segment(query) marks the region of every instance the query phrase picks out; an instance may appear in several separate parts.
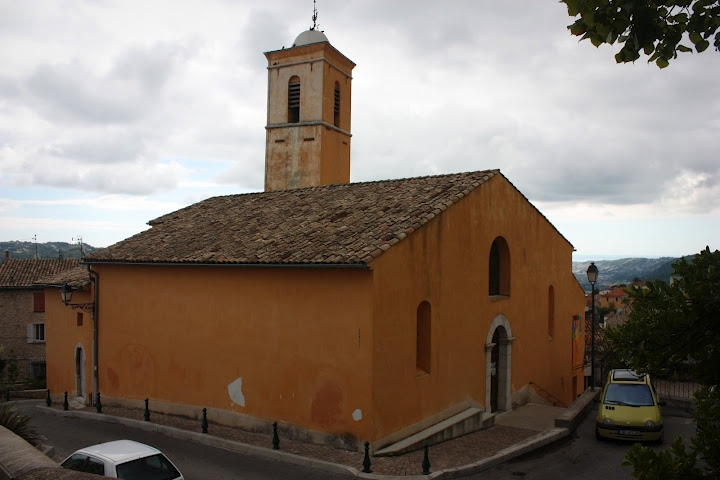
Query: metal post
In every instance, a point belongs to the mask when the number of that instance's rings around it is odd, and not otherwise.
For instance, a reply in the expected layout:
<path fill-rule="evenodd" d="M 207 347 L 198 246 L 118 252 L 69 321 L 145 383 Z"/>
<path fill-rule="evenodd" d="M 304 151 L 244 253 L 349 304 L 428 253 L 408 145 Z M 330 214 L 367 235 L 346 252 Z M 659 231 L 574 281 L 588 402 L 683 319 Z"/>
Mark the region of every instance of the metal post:
<path fill-rule="evenodd" d="M 48 388 L 47 390 L 46 404 L 49 408 L 52 404 L 50 396 L 50 391 Z M 9 399 L 9 394 L 8 397 Z"/>
<path fill-rule="evenodd" d="M 100 392 L 97 392 L 96 395 L 96 412 L 98 413 L 102 413 L 102 407 L 100 395 Z"/>
<path fill-rule="evenodd" d="M 277 431 L 277 422 L 273 422 L 273 435 L 272 440 L 273 450 L 279 450 L 279 445 L 280 443 Z"/>
<path fill-rule="evenodd" d="M 595 386 L 595 302 L 594 300 L 595 296 L 595 292 L 594 283 L 591 284 L 592 292 L 591 327 L 591 384 L 591 388 L 594 392 Z"/>
<path fill-rule="evenodd" d="M 208 424 L 206 412 L 207 412 L 207 408 L 203 408 L 202 410 L 202 414 L 201 429 L 202 433 L 207 434 L 208 432 Z"/>
<path fill-rule="evenodd" d="M 424 456 L 422 464 L 422 474 L 425 475 L 429 475 L 430 473 L 430 469 L 431 465 L 429 459 L 428 452 L 428 448 L 429 448 L 427 443 L 425 443 L 424 448 Z"/>
<path fill-rule="evenodd" d="M 364 445 L 364 453 L 363 468 L 362 472 L 365 473 L 372 473 L 371 466 L 371 462 L 369 456 L 369 442 L 365 442 Z"/>
<path fill-rule="evenodd" d="M 68 393 L 66 390 L 64 393 L 63 410 L 66 411 L 67 411 L 69 406 L 68 399 Z"/>
<path fill-rule="evenodd" d="M 145 407 L 144 416 L 144 420 L 148 422 L 150 421 L 149 401 L 149 400 L 147 397 L 145 400 Z"/>

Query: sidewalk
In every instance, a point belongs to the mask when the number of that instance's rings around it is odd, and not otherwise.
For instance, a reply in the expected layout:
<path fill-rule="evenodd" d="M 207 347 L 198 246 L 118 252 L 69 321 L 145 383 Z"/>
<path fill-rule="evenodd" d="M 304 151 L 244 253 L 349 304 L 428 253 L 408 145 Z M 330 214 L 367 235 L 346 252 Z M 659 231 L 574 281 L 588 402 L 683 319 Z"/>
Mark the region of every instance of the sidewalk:
<path fill-rule="evenodd" d="M 530 404 L 497 416 L 495 426 L 429 447 L 430 475 L 422 475 L 423 450 L 394 457 L 371 457 L 371 474 L 363 473 L 363 454 L 280 438 L 280 450 L 273 450 L 271 436 L 213 424 L 209 425 L 207 434 L 202 434 L 200 422 L 193 419 L 151 412 L 150 422 L 144 422 L 142 410 L 103 406 L 101 414 L 95 413 L 94 407 L 63 411 L 62 406 L 55 404 L 51 407 L 37 406 L 62 416 L 89 418 L 104 421 L 121 423 L 138 428 L 159 431 L 170 435 L 252 455 L 303 465 L 320 470 L 362 478 L 401 478 L 407 480 L 414 478 L 455 478 L 482 471 L 569 435 L 592 402 L 592 396 L 586 392 L 569 409 Z"/>

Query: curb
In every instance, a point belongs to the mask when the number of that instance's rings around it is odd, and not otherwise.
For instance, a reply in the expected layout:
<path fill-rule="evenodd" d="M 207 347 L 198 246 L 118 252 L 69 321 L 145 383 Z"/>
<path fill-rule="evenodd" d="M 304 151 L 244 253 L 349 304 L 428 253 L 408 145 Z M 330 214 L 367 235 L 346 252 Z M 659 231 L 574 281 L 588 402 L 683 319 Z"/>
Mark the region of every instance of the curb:
<path fill-rule="evenodd" d="M 110 423 L 115 423 L 145 430 L 161 432 L 167 435 L 266 459 L 308 467 L 324 472 L 371 480 L 435 480 L 459 478 L 475 474 L 495 467 L 503 463 L 565 438 L 575 429 L 590 408 L 596 392 L 587 391 L 573 403 L 564 416 L 561 425 L 541 432 L 480 461 L 431 473 L 427 475 L 418 475 L 404 476 L 364 473 L 353 467 L 289 453 L 256 446 L 168 426 L 145 422 L 144 421 L 89 412 L 75 411 L 63 411 L 40 405 L 35 407 L 46 412 L 65 417 L 90 419 Z"/>

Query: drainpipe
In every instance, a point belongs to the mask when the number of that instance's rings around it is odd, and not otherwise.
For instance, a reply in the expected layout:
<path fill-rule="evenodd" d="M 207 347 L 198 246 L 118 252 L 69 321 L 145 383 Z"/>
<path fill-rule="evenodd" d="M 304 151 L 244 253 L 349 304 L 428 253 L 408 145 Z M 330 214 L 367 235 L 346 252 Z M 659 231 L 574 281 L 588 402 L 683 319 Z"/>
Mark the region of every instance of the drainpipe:
<path fill-rule="evenodd" d="M 98 301 L 99 281 L 99 274 L 90 268 L 88 264 L 88 271 L 93 282 L 93 310 L 92 314 L 93 322 L 93 333 L 92 356 L 92 386 L 91 405 L 94 405 L 99 386 L 98 383 L 98 325 L 99 305 Z"/>

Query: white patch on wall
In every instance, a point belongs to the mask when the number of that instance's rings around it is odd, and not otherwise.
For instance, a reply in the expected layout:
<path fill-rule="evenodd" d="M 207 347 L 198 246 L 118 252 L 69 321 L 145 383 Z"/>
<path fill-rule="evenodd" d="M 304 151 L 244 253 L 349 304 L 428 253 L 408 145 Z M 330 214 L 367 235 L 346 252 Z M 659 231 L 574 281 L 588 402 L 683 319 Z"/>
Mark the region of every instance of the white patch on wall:
<path fill-rule="evenodd" d="M 228 385 L 228 393 L 230 398 L 234 403 L 244 407 L 245 405 L 245 398 L 242 392 L 242 376 Z"/>
<path fill-rule="evenodd" d="M 360 409 L 356 409 L 352 414 L 352 418 L 356 421 L 360 421 L 362 418 L 362 412 Z"/>

